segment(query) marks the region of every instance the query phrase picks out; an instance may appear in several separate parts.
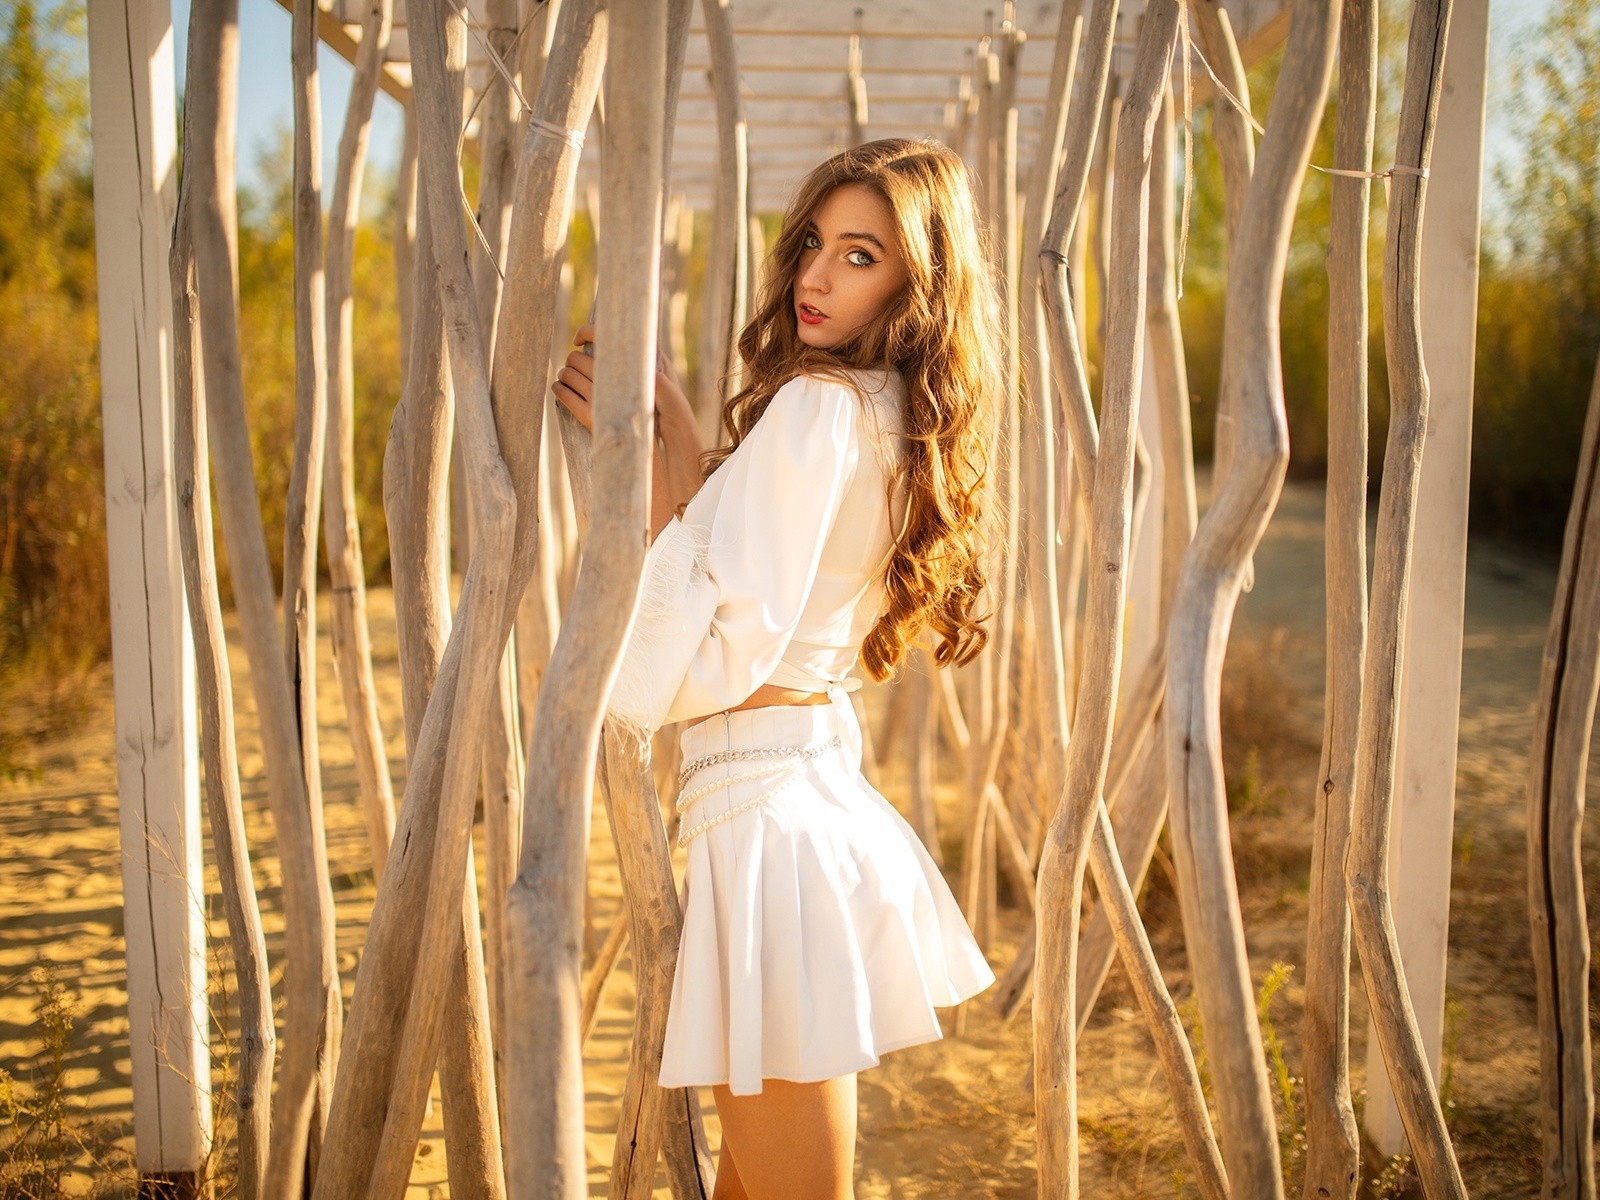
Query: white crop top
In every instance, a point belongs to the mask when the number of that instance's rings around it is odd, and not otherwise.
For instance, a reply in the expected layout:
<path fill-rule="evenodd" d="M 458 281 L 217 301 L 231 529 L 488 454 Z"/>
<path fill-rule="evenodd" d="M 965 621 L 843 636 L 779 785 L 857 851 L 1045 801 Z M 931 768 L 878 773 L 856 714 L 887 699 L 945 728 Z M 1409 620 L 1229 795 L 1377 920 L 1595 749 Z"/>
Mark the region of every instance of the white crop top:
<path fill-rule="evenodd" d="M 884 570 L 905 510 L 904 488 L 888 496 L 893 470 L 904 451 L 903 382 L 895 372 L 855 371 L 858 387 L 833 379 L 798 376 L 781 387 L 743 441 L 712 473 L 683 511 L 663 528 L 647 552 L 641 597 L 608 702 L 609 711 L 652 732 L 668 721 L 693 719 L 736 706 L 764 683 L 810 692 L 861 685 L 848 675 L 884 601 Z"/>

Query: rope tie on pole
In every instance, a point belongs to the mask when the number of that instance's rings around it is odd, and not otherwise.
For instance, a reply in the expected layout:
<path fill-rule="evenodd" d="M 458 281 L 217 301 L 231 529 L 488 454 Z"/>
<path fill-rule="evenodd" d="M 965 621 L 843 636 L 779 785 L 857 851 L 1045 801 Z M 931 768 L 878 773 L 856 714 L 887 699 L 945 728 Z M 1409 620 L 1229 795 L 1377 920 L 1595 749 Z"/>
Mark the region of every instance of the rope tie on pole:
<path fill-rule="evenodd" d="M 1220 78 L 1199 46 L 1190 39 L 1187 18 L 1187 0 L 1180 0 L 1180 37 L 1184 50 L 1185 174 L 1176 271 L 1178 296 L 1183 296 L 1183 271 L 1189 229 L 1193 170 L 1192 143 L 1192 85 L 1189 56 L 1196 58 L 1209 76 L 1218 95 L 1225 99 L 1260 136 L 1265 136 L 1266 130 L 1249 109 Z M 1386 206 L 1389 201 L 1389 183 L 1397 175 L 1428 179 L 1430 169 L 1396 163 L 1381 172 L 1323 166 L 1308 162 L 1309 168 L 1325 175 L 1362 180 L 1383 180 Z"/>
<path fill-rule="evenodd" d="M 583 132 L 567 128 L 531 115 L 528 120 L 530 130 L 541 135 L 563 143 L 577 151 L 581 151 L 586 137 Z"/>

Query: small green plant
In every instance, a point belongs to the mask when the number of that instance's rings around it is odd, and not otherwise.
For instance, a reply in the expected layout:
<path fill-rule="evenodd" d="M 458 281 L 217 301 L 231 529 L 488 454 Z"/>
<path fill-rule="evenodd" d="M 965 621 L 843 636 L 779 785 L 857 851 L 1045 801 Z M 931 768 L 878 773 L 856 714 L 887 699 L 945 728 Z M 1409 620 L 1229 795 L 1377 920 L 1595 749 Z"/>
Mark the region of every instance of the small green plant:
<path fill-rule="evenodd" d="M 1283 1110 L 1279 1131 L 1281 1162 L 1287 1181 L 1296 1178 L 1303 1165 L 1306 1148 L 1306 1133 L 1300 1095 L 1303 1088 L 1303 1079 L 1290 1073 L 1284 1054 L 1283 1042 L 1270 1017 L 1270 1005 L 1295 970 L 1292 964 L 1275 962 L 1264 978 L 1257 997 L 1257 1008 L 1267 1060 L 1272 1072 L 1277 1091 L 1277 1099 Z"/>
<path fill-rule="evenodd" d="M 1372 1190 L 1375 1200 L 1391 1200 L 1402 1195 L 1410 1180 L 1409 1169 L 1412 1158 L 1406 1154 L 1399 1154 L 1389 1159 L 1383 1169 L 1373 1181 Z"/>
<path fill-rule="evenodd" d="M 1246 755 L 1238 781 L 1232 785 L 1229 796 L 1232 809 L 1240 814 L 1257 814 L 1265 816 L 1281 815 L 1281 803 L 1289 795 L 1288 788 L 1281 784 L 1266 788 L 1261 781 L 1261 754 L 1259 745 L 1252 745 Z"/>
<path fill-rule="evenodd" d="M 1457 995 L 1447 988 L 1445 997 L 1440 1072 L 1439 1098 L 1442 1111 L 1447 1119 L 1454 1115 L 1456 1105 L 1453 1098 L 1454 1070 L 1459 1048 L 1460 1033 L 1464 1009 Z"/>
<path fill-rule="evenodd" d="M 68 1195 L 67 1184 L 81 1159 L 87 1161 L 95 1177 L 89 1195 L 99 1197 L 120 1195 L 133 1172 L 126 1152 L 116 1145 L 116 1132 L 106 1123 L 89 1119 L 65 1086 L 67 1054 L 77 1016 L 70 992 L 53 965 L 42 961 L 29 975 L 36 992 L 34 1008 L 36 1029 L 43 1044 L 41 1070 L 26 1087 L 5 1069 L 0 1069 L 0 1200 L 54 1200 Z"/>
<path fill-rule="evenodd" d="M 1189 1038 L 1203 1095 L 1209 1106 L 1213 1101 L 1212 1080 L 1210 1075 L 1204 1031 L 1197 994 L 1191 992 L 1177 1007 L 1180 1022 L 1189 1029 Z"/>

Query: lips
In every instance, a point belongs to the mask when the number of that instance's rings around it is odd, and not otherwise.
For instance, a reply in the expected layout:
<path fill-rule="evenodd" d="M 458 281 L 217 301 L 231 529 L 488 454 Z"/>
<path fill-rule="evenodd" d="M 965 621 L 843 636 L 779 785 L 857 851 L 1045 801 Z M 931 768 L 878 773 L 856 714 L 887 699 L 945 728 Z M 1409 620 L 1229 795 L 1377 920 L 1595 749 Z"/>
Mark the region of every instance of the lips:
<path fill-rule="evenodd" d="M 827 315 L 814 307 L 800 302 L 796 307 L 798 318 L 803 322 L 810 325 L 820 324 L 827 319 Z"/>

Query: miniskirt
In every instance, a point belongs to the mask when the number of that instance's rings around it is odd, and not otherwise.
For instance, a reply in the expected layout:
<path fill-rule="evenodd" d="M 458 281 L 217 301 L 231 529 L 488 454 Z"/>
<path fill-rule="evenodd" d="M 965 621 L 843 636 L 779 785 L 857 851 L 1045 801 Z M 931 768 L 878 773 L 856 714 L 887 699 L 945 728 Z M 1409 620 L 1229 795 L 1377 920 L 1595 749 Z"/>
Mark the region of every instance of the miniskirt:
<path fill-rule="evenodd" d="M 767 706 L 714 715 L 683 730 L 680 839 L 687 851 L 682 935 L 668 1014 L 660 1081 L 664 1088 L 726 1084 L 734 1095 L 759 1094 L 764 1078 L 814 1083 L 874 1066 L 884 1052 L 941 1038 L 936 1007 L 954 1005 L 986 989 L 995 980 L 937 866 L 910 825 L 862 775 L 860 728 L 843 686 L 834 685 L 828 704 Z"/>

